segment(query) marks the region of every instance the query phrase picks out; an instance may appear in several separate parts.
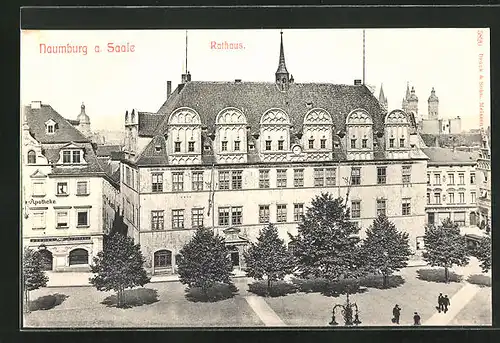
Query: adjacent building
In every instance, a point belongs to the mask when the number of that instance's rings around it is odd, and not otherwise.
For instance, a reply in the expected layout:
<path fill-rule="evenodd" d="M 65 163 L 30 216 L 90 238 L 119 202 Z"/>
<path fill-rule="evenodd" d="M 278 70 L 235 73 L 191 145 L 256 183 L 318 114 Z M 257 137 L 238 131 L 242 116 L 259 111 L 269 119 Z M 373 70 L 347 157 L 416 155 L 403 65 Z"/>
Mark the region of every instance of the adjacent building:
<path fill-rule="evenodd" d="M 87 270 L 92 258 L 102 249 L 103 235 L 109 226 L 109 217 L 114 218 L 111 204 L 104 201 L 109 198 L 111 203 L 117 201 L 119 194 L 119 179 L 112 179 L 105 171 L 95 152 L 95 145 L 81 132 L 49 105 L 43 104 L 39 101 L 35 101 L 23 108 L 21 157 L 23 213 L 21 223 L 23 246 L 38 250 L 42 254 L 45 270 L 63 271 Z M 86 110 L 82 104 L 82 113 Z"/>
<path fill-rule="evenodd" d="M 429 158 L 427 170 L 427 190 L 426 225 L 440 225 L 444 219 L 449 218 L 463 228 L 463 231 L 467 232 L 467 227 L 475 227 L 479 224 L 478 205 L 478 201 L 479 195 L 477 189 L 478 181 L 478 177 L 476 169 L 478 153 L 459 151 L 447 148 L 433 147 L 422 149 Z"/>
<path fill-rule="evenodd" d="M 479 157 L 477 161 L 477 165 L 478 181 L 477 185 L 478 197 L 478 209 L 480 217 L 479 224 L 481 228 L 489 227 L 491 230 L 491 148 L 489 136 L 484 130 L 481 130 L 482 140 L 482 144 Z"/>
<path fill-rule="evenodd" d="M 423 236 L 425 224 L 425 203 L 427 156 L 420 150 L 418 134 L 408 115 L 402 110 L 387 111 L 368 88 L 358 82 L 353 85 L 296 82 L 286 68 L 282 36 L 278 64 L 273 82 L 245 82 L 238 79 L 233 82 L 191 81 L 191 73 L 183 74 L 182 81 L 173 92 L 168 82 L 167 99 L 157 113 L 146 113 L 133 110 L 125 114 L 126 139 L 120 177 L 124 217 L 130 234 L 141 247 L 148 268 L 155 272 L 174 272 L 177 254 L 199 226 L 211 227 L 226 238 L 234 267 L 244 267 L 242 254 L 249 242 L 255 240 L 261 228 L 270 222 L 276 225 L 282 238 L 289 242 L 288 232 L 295 235 L 298 223 L 313 197 L 325 191 L 346 199 L 353 218 L 363 228 L 368 227 L 378 214 L 386 214 L 400 229 L 409 233 L 412 247 L 416 248 L 417 237 Z"/>

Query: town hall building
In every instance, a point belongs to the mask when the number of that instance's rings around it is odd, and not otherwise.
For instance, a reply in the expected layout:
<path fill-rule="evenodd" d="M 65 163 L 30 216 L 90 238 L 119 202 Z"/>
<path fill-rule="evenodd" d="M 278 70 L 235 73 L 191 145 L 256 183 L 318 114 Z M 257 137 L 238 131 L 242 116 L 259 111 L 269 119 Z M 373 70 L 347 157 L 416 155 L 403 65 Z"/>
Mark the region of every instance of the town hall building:
<path fill-rule="evenodd" d="M 405 111 L 397 109 L 390 111 L 374 97 L 370 90 L 359 81 L 353 84 L 297 83 L 286 67 L 282 35 L 278 65 L 273 82 L 246 82 L 239 80 L 228 82 L 193 81 L 189 72 L 182 75 L 182 83 L 172 92 L 168 82 L 167 100 L 156 113 L 139 112 L 135 109 L 125 114 L 126 138 L 120 178 L 124 217 L 130 235 L 139 244 L 146 259 L 146 267 L 154 272 L 175 272 L 176 256 L 198 226 L 211 227 L 225 237 L 234 267 L 244 267 L 243 252 L 250 241 L 255 241 L 260 229 L 270 222 L 276 225 L 282 238 L 288 242 L 288 233 L 296 234 L 298 224 L 314 196 L 326 191 L 346 199 L 353 219 L 365 230 L 379 214 L 385 214 L 401 230 L 409 233 L 411 246 L 415 251 L 417 238 L 424 235 L 427 179 L 426 175 L 427 157 L 421 150 L 416 127 Z"/>

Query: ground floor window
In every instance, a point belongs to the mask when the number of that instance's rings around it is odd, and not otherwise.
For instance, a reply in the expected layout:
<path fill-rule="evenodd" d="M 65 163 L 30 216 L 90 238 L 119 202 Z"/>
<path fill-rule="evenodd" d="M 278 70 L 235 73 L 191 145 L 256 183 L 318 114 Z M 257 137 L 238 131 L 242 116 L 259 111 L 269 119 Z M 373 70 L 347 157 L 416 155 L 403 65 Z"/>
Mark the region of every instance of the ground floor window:
<path fill-rule="evenodd" d="M 172 252 L 168 250 L 161 250 L 154 253 L 154 267 L 157 268 L 166 268 L 171 267 L 172 261 Z"/>
<path fill-rule="evenodd" d="M 88 264 L 88 258 L 89 258 L 87 250 L 83 249 L 75 249 L 70 252 L 69 257 L 69 265 L 75 265 Z"/>
<path fill-rule="evenodd" d="M 477 215 L 476 212 L 470 212 L 470 216 L 469 217 L 470 221 L 470 225 L 478 225 Z"/>
<path fill-rule="evenodd" d="M 455 212 L 454 215 L 454 222 L 459 226 L 465 226 L 465 222 L 466 216 L 465 212 Z"/>
<path fill-rule="evenodd" d="M 429 213 L 428 212 L 427 223 L 429 225 L 434 225 L 435 223 L 435 213 L 431 213 L 433 212 Z"/>

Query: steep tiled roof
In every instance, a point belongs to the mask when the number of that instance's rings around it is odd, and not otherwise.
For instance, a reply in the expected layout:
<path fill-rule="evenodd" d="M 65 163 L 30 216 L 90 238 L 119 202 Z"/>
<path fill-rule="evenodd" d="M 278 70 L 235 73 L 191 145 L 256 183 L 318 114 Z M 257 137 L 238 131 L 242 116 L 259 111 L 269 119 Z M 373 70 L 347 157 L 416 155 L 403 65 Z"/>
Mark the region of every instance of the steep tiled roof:
<path fill-rule="evenodd" d="M 79 120 L 68 119 L 64 118 L 72 125 L 77 126 L 80 124 Z"/>
<path fill-rule="evenodd" d="M 33 137 L 42 144 L 47 143 L 83 142 L 90 142 L 88 138 L 87 138 L 71 124 L 68 120 L 64 118 L 49 105 L 43 105 L 43 103 L 39 109 L 34 109 L 29 106 L 25 106 L 25 113 L 27 122 L 30 129 L 30 132 Z M 50 120 L 53 120 L 57 125 L 56 133 L 50 134 L 46 133 L 45 123 Z"/>
<path fill-rule="evenodd" d="M 139 136 L 152 137 L 154 136 L 156 128 L 160 122 L 164 120 L 165 116 L 157 114 L 145 112 L 138 112 L 139 118 L 139 125 L 138 132 Z"/>
<path fill-rule="evenodd" d="M 438 134 L 440 135 L 432 134 L 420 134 L 422 139 L 428 147 L 432 147 L 436 146 L 436 138 L 440 147 L 464 146 L 470 146 L 481 145 L 481 134 L 465 134 Z"/>
<path fill-rule="evenodd" d="M 165 138 L 162 136 L 155 136 L 142 152 L 137 156 L 136 161 L 137 164 L 152 165 L 168 165 L 168 159 Z M 157 146 L 160 149 L 157 152 Z"/>
<path fill-rule="evenodd" d="M 261 117 L 266 111 L 272 108 L 281 108 L 288 113 L 295 132 L 301 132 L 304 116 L 311 109 L 306 105 L 311 103 L 312 108 L 323 108 L 331 114 L 336 131 L 344 130 L 347 115 L 352 111 L 359 108 L 366 109 L 372 117 L 375 130 L 383 130 L 384 113 L 378 101 L 368 89 L 364 86 L 311 83 L 293 83 L 287 92 L 280 92 L 275 83 L 253 82 L 211 82 L 194 81 L 184 84 L 179 93 L 179 87 L 159 109 L 158 114 L 163 114 L 166 118 L 157 126 L 156 134 L 163 134 L 167 126 L 168 117 L 173 110 L 180 107 L 190 107 L 197 111 L 201 117 L 202 124 L 207 126 L 209 133 L 213 131 L 217 114 L 226 107 L 234 107 L 242 109 L 253 132 L 258 131 Z"/>
<path fill-rule="evenodd" d="M 97 156 L 100 157 L 111 157 L 112 152 L 120 152 L 121 150 L 121 146 L 119 145 L 98 145 L 96 151 Z"/>
<path fill-rule="evenodd" d="M 480 154 L 474 152 L 454 151 L 452 149 L 435 147 L 431 147 L 429 148 L 422 148 L 422 152 L 429 157 L 428 163 L 429 165 L 436 164 L 475 164 Z"/>

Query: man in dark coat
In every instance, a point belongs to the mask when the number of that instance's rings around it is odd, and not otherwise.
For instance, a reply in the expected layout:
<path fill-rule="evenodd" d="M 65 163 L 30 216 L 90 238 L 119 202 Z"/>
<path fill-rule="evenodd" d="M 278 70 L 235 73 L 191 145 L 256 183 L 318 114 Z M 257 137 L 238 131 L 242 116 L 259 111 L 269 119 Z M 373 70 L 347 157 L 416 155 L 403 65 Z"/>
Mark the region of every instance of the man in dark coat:
<path fill-rule="evenodd" d="M 401 308 L 396 304 L 394 308 L 393 309 L 393 321 L 395 324 L 399 324 L 399 323 Z"/>
<path fill-rule="evenodd" d="M 450 301 L 448 297 L 448 295 L 445 295 L 443 299 L 443 304 L 444 312 L 446 313 L 448 310 L 448 306 L 450 306 Z"/>
<path fill-rule="evenodd" d="M 441 292 L 438 297 L 438 312 L 440 313 L 442 313 L 440 312 L 444 310 L 444 298 Z"/>
<path fill-rule="evenodd" d="M 414 325 L 421 325 L 420 319 L 421 321 L 421 319 L 418 313 L 416 312 L 414 312 L 414 318 L 413 316 L 414 322 L 413 326 Z"/>

